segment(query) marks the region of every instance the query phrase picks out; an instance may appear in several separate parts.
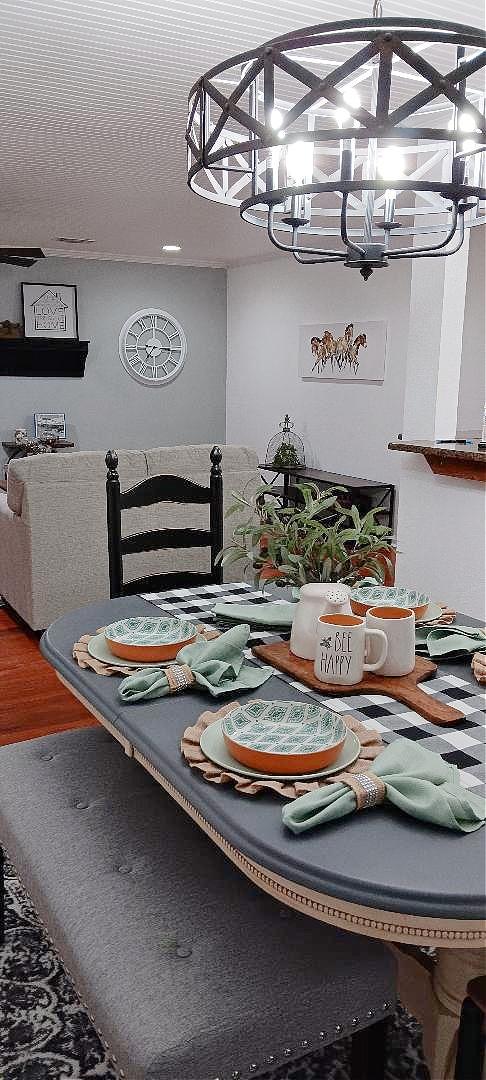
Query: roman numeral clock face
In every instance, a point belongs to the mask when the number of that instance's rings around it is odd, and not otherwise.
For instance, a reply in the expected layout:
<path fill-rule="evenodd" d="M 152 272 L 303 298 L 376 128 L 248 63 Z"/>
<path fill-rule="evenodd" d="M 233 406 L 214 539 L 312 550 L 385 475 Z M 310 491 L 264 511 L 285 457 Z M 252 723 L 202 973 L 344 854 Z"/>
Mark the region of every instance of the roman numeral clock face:
<path fill-rule="evenodd" d="M 121 330 L 119 340 L 119 353 L 122 364 L 130 375 L 138 381 L 148 386 L 159 386 L 169 382 L 178 375 L 185 361 L 187 346 L 184 331 L 173 315 L 158 309 L 149 308 L 137 311 L 127 319 Z"/>

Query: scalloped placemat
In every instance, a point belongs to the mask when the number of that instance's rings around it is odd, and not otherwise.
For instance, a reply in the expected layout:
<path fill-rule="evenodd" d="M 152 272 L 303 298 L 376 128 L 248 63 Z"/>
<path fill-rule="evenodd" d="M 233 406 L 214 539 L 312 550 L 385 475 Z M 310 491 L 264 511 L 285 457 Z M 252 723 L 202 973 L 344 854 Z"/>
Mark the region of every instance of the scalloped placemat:
<path fill-rule="evenodd" d="M 122 666 L 118 664 L 109 664 L 92 657 L 88 650 L 88 644 L 92 637 L 104 632 L 105 627 L 101 627 L 95 634 L 84 634 L 73 646 L 73 657 L 82 669 L 90 669 L 98 674 L 107 676 L 114 675 L 130 675 L 144 669 L 147 665 L 145 663 L 141 669 L 133 666 Z M 201 624 L 196 624 L 199 632 L 208 641 L 220 636 L 220 631 L 209 630 Z M 158 663 L 154 662 L 151 666 L 156 667 Z"/>
<path fill-rule="evenodd" d="M 327 783 L 331 783 L 341 780 L 343 773 L 310 781 L 302 780 L 289 782 L 278 780 L 252 780 L 215 764 L 205 756 L 200 746 L 201 733 L 215 721 L 222 718 L 239 705 L 238 701 L 232 701 L 214 712 L 207 710 L 201 714 L 196 724 L 185 729 L 181 742 L 181 752 L 189 766 L 199 771 L 207 781 L 216 784 L 232 783 L 237 791 L 246 795 L 256 795 L 263 790 L 272 791 L 286 799 L 294 799 Z M 355 733 L 361 743 L 361 752 L 354 764 L 347 769 L 346 773 L 356 773 L 369 771 L 370 764 L 382 750 L 384 745 L 378 732 L 369 730 L 359 721 L 350 715 L 345 715 L 343 718 L 348 728 Z"/>

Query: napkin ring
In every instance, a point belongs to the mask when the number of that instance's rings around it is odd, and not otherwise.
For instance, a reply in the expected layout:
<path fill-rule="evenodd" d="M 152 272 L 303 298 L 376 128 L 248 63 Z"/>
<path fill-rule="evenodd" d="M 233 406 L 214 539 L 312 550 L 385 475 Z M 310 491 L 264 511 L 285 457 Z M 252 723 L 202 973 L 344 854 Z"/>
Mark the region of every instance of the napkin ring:
<path fill-rule="evenodd" d="M 378 776 L 365 773 L 348 774 L 342 778 L 349 787 L 354 791 L 356 798 L 358 810 L 369 808 L 378 805 L 384 801 L 386 792 L 386 788 L 384 783 Z"/>
<path fill-rule="evenodd" d="M 189 666 L 185 664 L 181 665 L 176 664 L 166 667 L 166 674 L 170 692 L 175 693 L 188 689 L 195 681 L 194 676 Z"/>

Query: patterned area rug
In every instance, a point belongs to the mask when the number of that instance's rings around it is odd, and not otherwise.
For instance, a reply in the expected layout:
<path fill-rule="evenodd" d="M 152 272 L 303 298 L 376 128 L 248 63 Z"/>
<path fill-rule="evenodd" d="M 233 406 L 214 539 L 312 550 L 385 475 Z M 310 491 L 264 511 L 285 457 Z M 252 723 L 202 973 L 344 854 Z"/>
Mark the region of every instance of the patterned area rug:
<path fill-rule="evenodd" d="M 116 1080 L 117 1075 L 84 1007 L 80 1004 L 72 983 L 44 934 L 35 911 L 12 866 L 6 865 L 6 944 L 0 951 L 0 1077 L 4 1080 Z M 387 1080 L 428 1080 L 428 1073 L 423 1063 L 420 1027 L 400 1006 L 394 1018 L 390 1040 Z M 282 1067 L 266 1075 L 266 1080 L 349 1080 L 349 1040 L 343 1040 L 331 1047 L 302 1059 L 299 1063 Z"/>

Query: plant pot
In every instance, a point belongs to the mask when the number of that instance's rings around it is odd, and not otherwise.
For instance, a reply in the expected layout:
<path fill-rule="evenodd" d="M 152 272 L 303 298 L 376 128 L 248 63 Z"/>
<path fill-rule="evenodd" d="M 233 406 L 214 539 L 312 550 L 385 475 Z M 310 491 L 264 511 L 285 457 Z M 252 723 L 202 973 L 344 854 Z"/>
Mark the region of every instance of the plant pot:
<path fill-rule="evenodd" d="M 395 582 L 395 569 L 397 553 L 395 548 L 384 545 L 383 549 L 379 549 L 372 554 L 383 567 L 384 571 L 384 577 L 383 584 L 387 586 L 392 586 Z M 375 571 L 362 566 L 359 570 L 359 577 L 375 577 Z"/>

